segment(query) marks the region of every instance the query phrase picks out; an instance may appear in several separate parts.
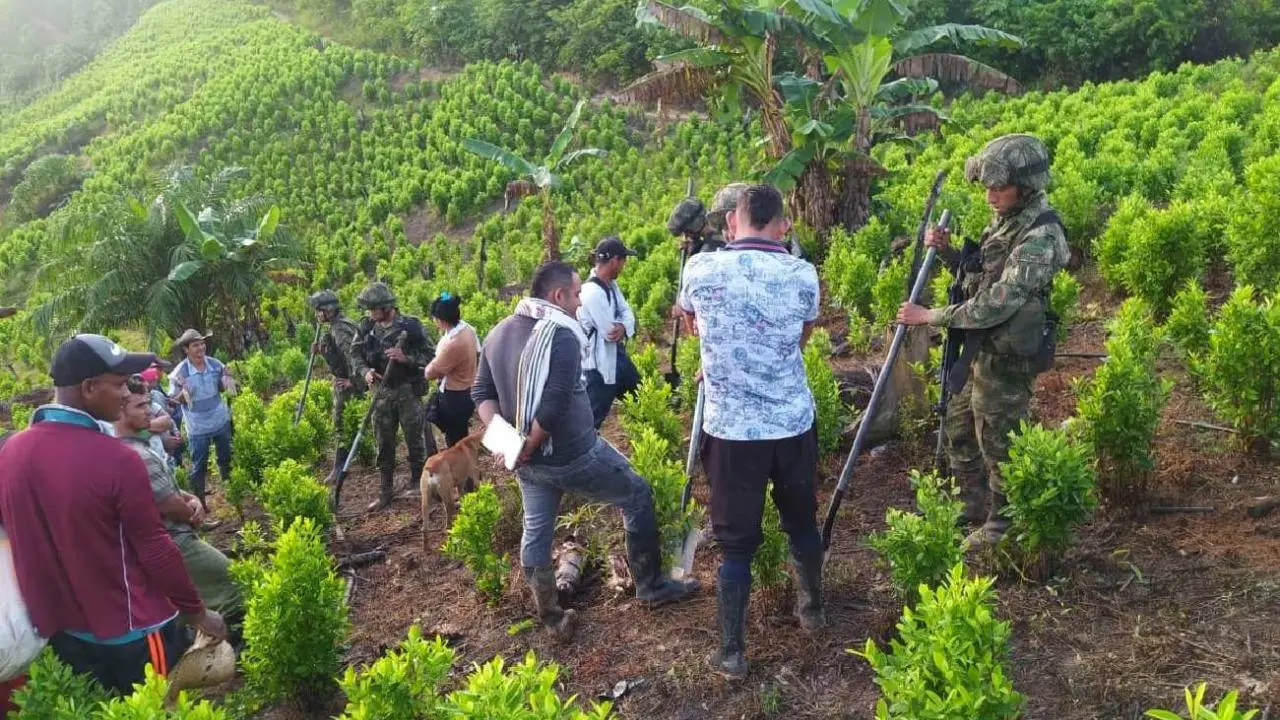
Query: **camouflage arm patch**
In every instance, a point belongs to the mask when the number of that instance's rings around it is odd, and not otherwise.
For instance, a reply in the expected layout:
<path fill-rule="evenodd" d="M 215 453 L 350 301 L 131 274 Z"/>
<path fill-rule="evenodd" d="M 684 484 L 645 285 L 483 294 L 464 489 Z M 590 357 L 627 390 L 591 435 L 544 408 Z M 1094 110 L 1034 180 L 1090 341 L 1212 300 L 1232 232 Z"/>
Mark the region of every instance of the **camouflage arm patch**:
<path fill-rule="evenodd" d="M 1012 251 L 1005 265 L 1000 279 L 962 304 L 947 307 L 937 311 L 936 324 L 954 328 L 979 330 L 993 328 L 1010 319 L 1029 298 L 1042 293 L 1048 288 L 1057 269 L 1053 232 L 1036 233 Z"/>

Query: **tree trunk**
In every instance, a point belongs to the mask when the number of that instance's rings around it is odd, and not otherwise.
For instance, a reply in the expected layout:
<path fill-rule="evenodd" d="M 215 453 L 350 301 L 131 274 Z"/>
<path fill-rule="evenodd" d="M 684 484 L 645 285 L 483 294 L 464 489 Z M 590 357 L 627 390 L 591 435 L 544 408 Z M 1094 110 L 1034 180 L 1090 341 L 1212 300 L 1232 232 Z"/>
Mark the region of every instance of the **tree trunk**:
<path fill-rule="evenodd" d="M 817 233 L 820 241 L 819 246 L 823 248 L 830 229 L 836 225 L 836 196 L 835 181 L 825 163 L 822 159 L 815 159 L 805 169 L 798 180 L 792 202 L 796 215 Z"/>
<path fill-rule="evenodd" d="M 554 211 L 551 198 L 548 191 L 543 190 L 542 232 L 544 249 L 543 262 L 559 261 L 561 257 L 558 233 L 556 226 Z"/>
<path fill-rule="evenodd" d="M 866 224 L 870 214 L 870 200 L 872 176 L 872 168 L 864 161 L 853 159 L 846 162 L 842 170 L 839 200 L 837 206 L 837 215 L 839 223 L 851 234 Z"/>
<path fill-rule="evenodd" d="M 762 126 L 769 140 L 770 156 L 774 159 L 781 159 L 791 148 L 791 134 L 786 124 L 782 111 L 783 100 L 777 90 L 773 87 L 772 72 L 772 62 L 776 53 L 777 39 L 773 33 L 766 34 L 762 73 L 765 78 L 767 89 L 764 96 L 760 97 Z"/>

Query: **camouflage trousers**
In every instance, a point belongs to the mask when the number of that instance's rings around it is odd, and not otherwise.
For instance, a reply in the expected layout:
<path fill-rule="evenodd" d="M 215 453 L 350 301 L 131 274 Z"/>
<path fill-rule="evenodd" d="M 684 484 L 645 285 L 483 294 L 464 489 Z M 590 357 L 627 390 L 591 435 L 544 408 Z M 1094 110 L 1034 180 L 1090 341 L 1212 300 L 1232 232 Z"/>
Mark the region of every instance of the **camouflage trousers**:
<path fill-rule="evenodd" d="M 1017 430 L 1021 421 L 1028 418 L 1035 374 L 1031 367 L 1031 359 L 980 352 L 974 362 L 969 380 L 961 392 L 950 401 L 944 425 L 946 454 L 951 473 L 967 499 L 982 493 L 984 477 L 991 492 L 1001 494 L 1002 483 L 998 466 L 1009 459 L 1010 433 Z"/>
<path fill-rule="evenodd" d="M 408 452 L 408 459 L 411 470 L 420 470 L 425 461 L 424 412 L 421 400 L 413 394 L 411 386 L 407 383 L 393 388 L 378 387 L 373 401 L 377 403 L 372 419 L 377 447 L 376 465 L 381 469 L 394 469 L 398 429 L 403 431 Z"/>
<path fill-rule="evenodd" d="M 339 388 L 335 385 L 332 389 L 332 424 L 336 445 L 342 447 L 353 438 L 346 438 L 343 418 L 345 407 L 348 401 L 358 396 L 355 387 L 343 389 Z"/>

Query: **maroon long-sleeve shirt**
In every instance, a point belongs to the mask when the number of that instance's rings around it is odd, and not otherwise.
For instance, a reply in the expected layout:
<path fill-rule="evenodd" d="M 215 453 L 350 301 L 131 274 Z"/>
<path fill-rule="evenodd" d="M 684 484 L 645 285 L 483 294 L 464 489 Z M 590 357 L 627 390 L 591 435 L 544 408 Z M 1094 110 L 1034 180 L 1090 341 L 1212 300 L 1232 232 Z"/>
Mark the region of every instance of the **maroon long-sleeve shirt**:
<path fill-rule="evenodd" d="M 88 633 L 100 640 L 115 639 L 166 622 L 179 612 L 196 613 L 204 607 L 183 563 L 181 554 L 164 528 L 152 494 L 146 469 L 138 455 L 118 440 L 101 432 L 91 418 L 75 410 L 54 406 L 47 419 L 9 438 L 0 451 L 0 520 L 9 535 L 18 583 L 33 624 L 46 639 L 61 631 Z"/>

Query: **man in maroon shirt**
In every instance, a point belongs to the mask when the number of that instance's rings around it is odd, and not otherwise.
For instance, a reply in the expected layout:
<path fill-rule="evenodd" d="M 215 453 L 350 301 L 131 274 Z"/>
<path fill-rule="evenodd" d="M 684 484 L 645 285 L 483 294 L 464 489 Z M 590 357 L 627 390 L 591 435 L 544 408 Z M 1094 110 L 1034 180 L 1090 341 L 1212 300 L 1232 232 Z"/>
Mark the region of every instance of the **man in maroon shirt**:
<path fill-rule="evenodd" d="M 155 360 L 153 355 L 128 353 L 105 336 L 80 334 L 60 345 L 50 370 L 55 386 L 55 403 L 36 409 L 30 428 L 9 438 L 0 452 L 0 521 L 9 535 L 18 583 L 34 625 L 60 659 L 78 672 L 90 674 L 109 690 L 125 693 L 142 680 L 146 663 L 165 675 L 191 642 L 178 618 L 221 641 L 227 634 L 221 617 L 205 608 L 184 567 L 181 554 L 165 530 L 153 498 L 146 468 L 137 454 L 103 431 L 99 421 L 112 422 L 121 414 L 128 376 L 146 369 Z"/>

